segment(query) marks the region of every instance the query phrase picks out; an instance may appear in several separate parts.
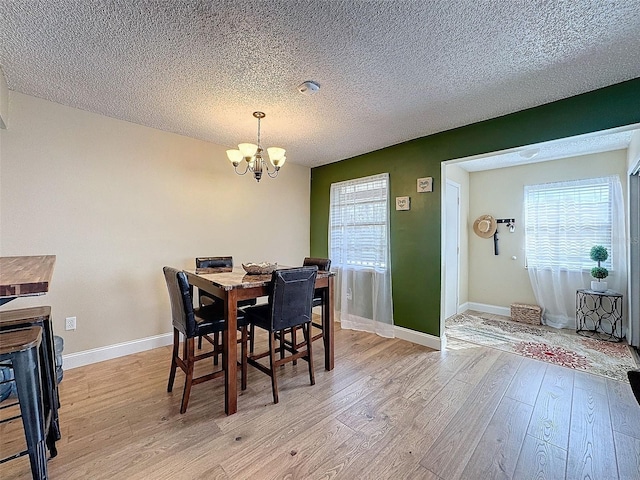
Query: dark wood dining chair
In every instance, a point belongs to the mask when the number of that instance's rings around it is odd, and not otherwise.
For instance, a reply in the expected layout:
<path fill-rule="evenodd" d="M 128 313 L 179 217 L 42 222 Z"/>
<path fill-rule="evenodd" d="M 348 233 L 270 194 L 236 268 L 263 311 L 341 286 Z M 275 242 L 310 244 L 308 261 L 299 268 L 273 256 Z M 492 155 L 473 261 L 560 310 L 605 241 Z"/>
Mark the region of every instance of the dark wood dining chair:
<path fill-rule="evenodd" d="M 274 403 L 278 403 L 277 368 L 282 365 L 301 358 L 308 362 L 310 381 L 311 385 L 315 384 L 311 336 L 311 323 L 312 307 L 317 271 L 317 266 L 275 270 L 272 274 L 269 292 L 268 303 L 242 309 L 248 322 L 269 332 L 269 351 L 248 356 L 247 363 L 271 377 Z M 281 344 L 280 358 L 276 360 L 276 332 L 280 332 L 300 325 L 303 331 L 304 341 L 298 346 Z M 269 365 L 265 366 L 257 360 L 269 357 Z M 282 347 L 290 354 L 284 354 Z M 298 349 L 305 346 L 304 350 Z"/>
<path fill-rule="evenodd" d="M 233 256 L 211 256 L 209 257 L 196 257 L 195 262 L 198 269 L 202 268 L 233 269 Z M 201 308 L 207 305 L 218 304 L 220 308 L 224 308 L 221 300 L 205 291 L 199 290 L 198 300 Z M 256 305 L 256 299 L 240 300 L 237 305 L 239 307 Z M 249 334 L 250 350 L 253 351 L 253 329 Z M 219 333 L 214 333 L 214 340 L 218 345 L 220 342 Z M 198 348 L 202 348 L 202 338 L 198 337 Z M 218 365 L 218 355 L 214 356 L 214 365 Z"/>
<path fill-rule="evenodd" d="M 193 309 L 192 288 L 189 284 L 186 275 L 183 271 L 171 267 L 165 266 L 163 270 L 170 298 L 174 336 L 171 366 L 167 389 L 168 393 L 172 391 L 177 368 L 179 366 L 186 376 L 180 411 L 181 414 L 186 412 L 192 385 L 197 384 L 223 376 L 226 372 L 222 369 L 194 378 L 194 366 L 195 362 L 216 356 L 224 353 L 221 345 L 211 339 L 210 334 L 223 332 L 225 326 L 224 309 L 215 304 Z M 194 346 L 196 336 L 204 338 L 214 346 L 212 351 L 195 355 Z M 243 341 L 241 367 L 242 383 L 246 384 L 247 365 L 246 360 L 246 341 Z M 242 332 L 242 339 L 246 339 L 247 324 L 242 314 L 238 312 L 238 327 Z M 180 334 L 184 337 L 183 356 L 179 356 Z"/>
<path fill-rule="evenodd" d="M 330 271 L 331 264 L 331 260 L 327 258 L 309 257 L 305 257 L 303 261 L 303 266 L 316 266 L 319 271 Z M 277 336 L 281 342 L 286 344 L 290 341 L 286 340 L 286 334 L 290 334 L 291 338 L 291 345 L 299 346 L 297 343 L 297 327 L 294 327 L 289 330 Z M 324 289 L 314 289 L 313 307 L 319 307 L 325 308 Z M 320 333 L 314 335 L 312 334 L 312 341 L 318 340 L 323 338 L 323 325 L 312 321 L 312 327 L 320 329 Z M 295 360 L 294 365 L 297 363 Z"/>
<path fill-rule="evenodd" d="M 303 266 L 317 266 L 319 271 L 330 271 L 331 263 L 331 259 L 325 258 L 306 257 L 303 261 Z M 314 289 L 313 307 L 321 306 L 324 310 L 326 307 L 324 295 L 325 289 Z M 312 337 L 313 341 L 314 341 L 323 337 L 323 332 Z M 322 330 L 322 324 L 312 323 L 313 326 Z"/>

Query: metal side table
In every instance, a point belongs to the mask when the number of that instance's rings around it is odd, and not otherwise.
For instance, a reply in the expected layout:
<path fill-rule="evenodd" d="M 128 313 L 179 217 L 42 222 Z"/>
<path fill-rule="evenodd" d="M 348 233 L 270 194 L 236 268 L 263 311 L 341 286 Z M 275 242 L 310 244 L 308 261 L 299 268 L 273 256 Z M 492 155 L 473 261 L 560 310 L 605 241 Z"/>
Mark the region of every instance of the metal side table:
<path fill-rule="evenodd" d="M 577 325 L 576 332 L 581 335 L 601 340 L 616 342 L 620 342 L 624 337 L 622 329 L 622 319 L 623 295 L 619 293 L 609 290 L 605 292 L 598 292 L 586 289 L 581 289 L 576 291 L 576 317 Z"/>

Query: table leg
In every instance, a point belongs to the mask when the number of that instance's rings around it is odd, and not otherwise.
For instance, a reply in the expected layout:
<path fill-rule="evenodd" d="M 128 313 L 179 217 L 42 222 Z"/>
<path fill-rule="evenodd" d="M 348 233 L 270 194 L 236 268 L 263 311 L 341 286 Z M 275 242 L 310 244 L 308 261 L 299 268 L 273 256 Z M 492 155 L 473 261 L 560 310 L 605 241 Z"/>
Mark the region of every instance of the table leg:
<path fill-rule="evenodd" d="M 334 277 L 330 276 L 328 279 L 328 285 L 324 292 L 324 298 L 322 311 L 323 337 L 325 352 L 325 370 L 332 370 L 334 367 L 334 288 Z"/>
<path fill-rule="evenodd" d="M 225 305 L 225 309 L 226 327 L 223 334 L 223 363 L 225 370 L 225 411 L 227 415 L 231 415 L 237 412 L 237 310 L 237 295 L 235 290 L 228 290 L 224 299 Z"/>

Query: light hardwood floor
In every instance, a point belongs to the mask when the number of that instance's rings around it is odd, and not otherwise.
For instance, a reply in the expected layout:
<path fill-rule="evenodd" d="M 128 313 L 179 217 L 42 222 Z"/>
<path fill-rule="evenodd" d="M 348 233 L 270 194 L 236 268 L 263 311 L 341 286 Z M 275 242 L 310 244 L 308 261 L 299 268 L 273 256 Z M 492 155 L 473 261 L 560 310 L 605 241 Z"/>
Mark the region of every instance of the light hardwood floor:
<path fill-rule="evenodd" d="M 315 342 L 316 386 L 309 386 L 305 362 L 280 368 L 280 404 L 272 404 L 269 377 L 249 368 L 249 388 L 239 399 L 237 415 L 224 415 L 222 380 L 194 386 L 187 414 L 178 414 L 184 376 L 179 372 L 173 394 L 165 392 L 171 352 L 167 347 L 67 371 L 60 387 L 62 406 L 60 412 L 63 438 L 58 444 L 59 455 L 48 463 L 50 479 L 458 479 L 640 479 L 640 409 L 628 385 L 506 353 L 458 342 L 442 353 L 400 340 L 383 339 L 374 335 L 336 329 L 336 370 L 327 373 L 323 367 L 321 342 Z M 0 465 L 0 479 L 30 479 L 27 457 Z M 2 457 L 19 447 L 20 420 L 1 430 Z"/>

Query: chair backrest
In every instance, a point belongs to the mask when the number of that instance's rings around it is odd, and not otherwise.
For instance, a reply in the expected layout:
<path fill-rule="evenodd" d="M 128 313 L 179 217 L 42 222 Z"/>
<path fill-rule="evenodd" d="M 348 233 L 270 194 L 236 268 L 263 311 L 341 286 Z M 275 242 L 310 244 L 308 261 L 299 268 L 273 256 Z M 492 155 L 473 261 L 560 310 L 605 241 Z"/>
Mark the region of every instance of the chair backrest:
<path fill-rule="evenodd" d="M 171 267 L 165 266 L 163 270 L 169 294 L 172 313 L 172 320 L 173 326 L 188 338 L 195 336 L 196 324 L 189 284 L 186 275 L 183 271 Z"/>
<path fill-rule="evenodd" d="M 287 269 L 276 270 L 272 273 L 271 288 L 269 296 L 269 303 L 271 311 L 272 330 L 277 331 L 311 321 L 315 282 L 318 270 L 316 266 L 309 266 Z"/>
<path fill-rule="evenodd" d="M 329 271 L 331 266 L 331 260 L 327 258 L 304 257 L 303 266 L 312 266 L 314 265 L 318 267 L 318 270 L 325 271 Z"/>
<path fill-rule="evenodd" d="M 228 267 L 233 268 L 233 260 L 231 256 L 224 256 L 220 257 L 196 257 L 196 268 L 209 268 Z"/>

